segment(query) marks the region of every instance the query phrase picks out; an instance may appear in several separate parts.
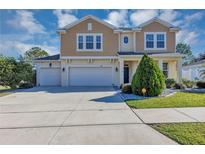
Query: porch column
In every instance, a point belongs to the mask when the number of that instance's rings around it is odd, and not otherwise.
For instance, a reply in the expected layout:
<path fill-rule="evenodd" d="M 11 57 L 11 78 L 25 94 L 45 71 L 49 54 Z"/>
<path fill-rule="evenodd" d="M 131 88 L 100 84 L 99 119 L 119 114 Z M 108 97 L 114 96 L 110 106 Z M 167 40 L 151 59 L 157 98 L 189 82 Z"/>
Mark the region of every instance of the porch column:
<path fill-rule="evenodd" d="M 124 83 L 124 60 L 123 59 L 119 59 L 119 69 L 120 81 L 120 85 Z"/>
<path fill-rule="evenodd" d="M 162 72 L 163 70 L 163 60 L 161 58 L 159 61 L 159 67 Z"/>
<path fill-rule="evenodd" d="M 181 58 L 177 60 L 176 68 L 177 66 L 176 70 L 177 68 L 177 76 L 178 82 L 181 82 L 182 74 L 182 59 Z"/>

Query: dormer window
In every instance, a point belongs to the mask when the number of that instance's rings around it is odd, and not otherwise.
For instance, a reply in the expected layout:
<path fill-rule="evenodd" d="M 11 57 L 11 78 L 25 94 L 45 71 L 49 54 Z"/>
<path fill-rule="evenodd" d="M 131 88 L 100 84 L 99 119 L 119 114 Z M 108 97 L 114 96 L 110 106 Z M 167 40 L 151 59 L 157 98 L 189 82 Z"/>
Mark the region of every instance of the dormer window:
<path fill-rule="evenodd" d="M 144 39 L 145 37 L 144 42 L 144 46 L 145 50 L 166 50 L 166 33 L 164 32 L 145 32 Z"/>
<path fill-rule="evenodd" d="M 103 35 L 98 33 L 80 33 L 78 34 L 77 35 L 77 51 L 102 51 L 103 43 Z"/>

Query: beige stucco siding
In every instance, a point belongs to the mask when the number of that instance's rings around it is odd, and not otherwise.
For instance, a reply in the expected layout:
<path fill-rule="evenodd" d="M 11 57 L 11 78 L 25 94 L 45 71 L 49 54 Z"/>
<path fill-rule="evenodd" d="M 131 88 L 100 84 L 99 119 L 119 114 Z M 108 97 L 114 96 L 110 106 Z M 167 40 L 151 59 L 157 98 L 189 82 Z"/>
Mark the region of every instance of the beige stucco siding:
<path fill-rule="evenodd" d="M 147 32 L 166 32 L 166 45 L 167 49 L 165 51 L 171 52 L 175 52 L 175 32 L 171 32 L 170 33 L 169 28 L 166 27 L 161 24 L 158 23 L 158 22 L 154 22 L 150 24 L 144 27 L 143 27 L 141 32 L 136 32 L 136 50 L 139 51 L 145 51 L 144 48 L 144 33 Z M 152 51 L 154 52 L 153 49 Z M 162 51 L 161 49 L 160 51 Z"/>
<path fill-rule="evenodd" d="M 96 21 L 92 19 L 88 19 L 84 21 L 83 21 L 66 31 L 66 34 L 62 34 L 61 37 L 61 56 L 114 56 L 117 54 L 118 50 L 118 34 L 114 34 L 112 29 L 108 27 L 103 24 Z M 102 33 L 103 35 L 103 51 L 96 51 L 98 52 L 90 51 L 86 51 L 88 52 L 83 51 L 79 52 L 80 51 L 76 51 L 76 38 L 77 33 Z M 88 31 L 88 23 L 92 23 L 92 31 Z"/>
<path fill-rule="evenodd" d="M 120 47 L 120 51 L 124 51 L 122 52 L 129 51 L 134 51 L 133 44 L 133 32 L 128 32 L 130 33 L 124 33 L 120 34 L 120 41 L 121 39 Z M 128 44 L 124 43 L 124 37 L 127 36 L 128 38 L 128 43 L 126 43 Z"/>

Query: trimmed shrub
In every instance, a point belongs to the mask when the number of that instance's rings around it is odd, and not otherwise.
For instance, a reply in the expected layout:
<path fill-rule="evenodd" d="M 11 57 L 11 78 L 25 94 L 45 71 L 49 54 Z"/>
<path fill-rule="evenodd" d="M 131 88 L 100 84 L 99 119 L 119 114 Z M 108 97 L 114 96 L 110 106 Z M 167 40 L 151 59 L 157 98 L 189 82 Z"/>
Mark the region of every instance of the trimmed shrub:
<path fill-rule="evenodd" d="M 176 81 L 173 79 L 168 79 L 170 78 L 166 79 L 165 84 L 166 82 L 166 88 L 171 88 L 175 85 Z"/>
<path fill-rule="evenodd" d="M 132 92 L 135 94 L 143 96 L 143 95 L 147 96 L 156 96 L 160 95 L 165 87 L 165 78 L 157 63 L 155 63 L 153 59 L 145 54 L 139 64 L 133 77 L 131 85 L 132 87 Z M 147 91 L 143 94 L 142 89 Z"/>
<path fill-rule="evenodd" d="M 205 82 L 203 81 L 198 81 L 196 84 L 198 88 L 205 88 Z"/>
<path fill-rule="evenodd" d="M 128 93 L 128 94 L 132 93 L 132 89 L 130 84 L 125 84 L 123 85 L 122 86 L 122 92 L 124 93 Z"/>
<path fill-rule="evenodd" d="M 179 83 L 175 83 L 175 86 L 174 84 L 173 88 L 178 89 L 185 89 L 187 87 L 183 84 Z"/>
<path fill-rule="evenodd" d="M 195 86 L 195 82 L 193 81 L 188 80 L 186 79 L 182 79 L 182 83 L 188 88 L 193 88 Z"/>

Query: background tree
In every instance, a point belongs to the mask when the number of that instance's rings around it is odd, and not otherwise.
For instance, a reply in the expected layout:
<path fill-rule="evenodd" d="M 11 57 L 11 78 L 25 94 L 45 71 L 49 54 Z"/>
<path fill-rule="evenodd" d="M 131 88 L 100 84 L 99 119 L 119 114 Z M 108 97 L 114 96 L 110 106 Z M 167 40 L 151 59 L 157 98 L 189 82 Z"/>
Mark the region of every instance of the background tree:
<path fill-rule="evenodd" d="M 146 96 L 156 96 L 160 95 L 165 87 L 165 78 L 157 63 L 150 57 L 146 55 L 144 55 L 138 66 L 136 71 L 133 77 L 131 85 L 132 89 L 132 90 L 134 94 L 143 95 L 142 89 L 146 89 L 145 97 Z"/>
<path fill-rule="evenodd" d="M 23 56 L 24 60 L 27 62 L 31 63 L 33 59 L 41 57 L 48 56 L 49 54 L 44 50 L 38 47 L 32 47 L 32 48 L 25 52 Z"/>
<path fill-rule="evenodd" d="M 205 60 L 205 52 L 201 53 L 200 52 L 198 59 L 201 60 Z"/>
<path fill-rule="evenodd" d="M 183 64 L 188 64 L 193 62 L 195 58 L 194 57 L 192 53 L 192 51 L 190 45 L 189 45 L 185 43 L 178 43 L 176 47 L 176 52 L 181 53 L 179 54 L 183 54 L 182 59 L 183 60 Z"/>
<path fill-rule="evenodd" d="M 15 59 L 14 58 L 6 57 L 5 57 L 1 55 L 0 58 L 0 84 L 4 86 L 8 86 L 13 87 L 16 85 L 16 67 L 17 63 Z"/>
<path fill-rule="evenodd" d="M 5 86 L 11 86 L 9 87 L 14 88 L 18 87 L 21 81 L 28 83 L 35 84 L 33 79 L 34 73 L 32 65 L 29 63 L 24 62 L 26 61 L 20 60 L 22 61 L 18 61 L 15 59 L 10 57 L 0 56 L 0 85 Z"/>

